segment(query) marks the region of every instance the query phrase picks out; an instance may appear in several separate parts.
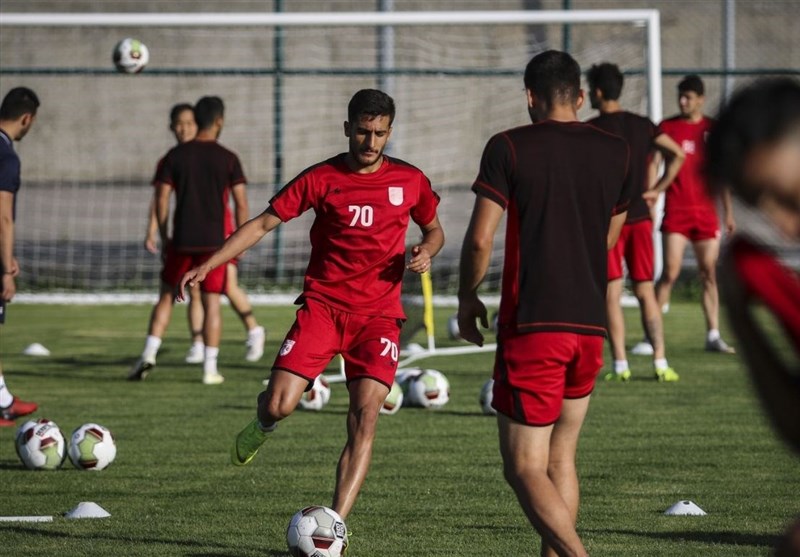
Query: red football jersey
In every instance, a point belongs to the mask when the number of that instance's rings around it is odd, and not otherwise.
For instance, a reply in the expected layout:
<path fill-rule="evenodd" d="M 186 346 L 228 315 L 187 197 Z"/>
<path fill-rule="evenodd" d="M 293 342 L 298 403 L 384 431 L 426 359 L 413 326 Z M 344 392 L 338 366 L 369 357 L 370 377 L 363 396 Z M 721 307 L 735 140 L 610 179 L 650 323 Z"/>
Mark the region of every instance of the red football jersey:
<path fill-rule="evenodd" d="M 429 224 L 435 219 L 439 196 L 433 192 L 429 179 L 416 167 L 397 159 L 385 157 L 382 165 L 375 173 L 361 174 L 351 171 L 345 161 L 344 153 L 305 170 L 277 193 L 270 201 L 271 208 L 284 223 L 313 208 L 317 216 L 310 230 L 311 254 L 305 278 L 303 297 L 318 299 L 341 310 L 370 315 L 405 318 L 400 299 L 402 275 L 405 269 L 405 239 L 410 217 L 420 227 Z"/>
<path fill-rule="evenodd" d="M 713 120 L 705 116 L 698 122 L 692 122 L 680 116 L 676 116 L 663 121 L 659 126 L 659 131 L 667 134 L 682 148 L 686 155 L 685 160 L 676 178 L 666 191 L 665 204 L 665 212 L 692 211 L 715 211 L 715 204 L 713 199 L 707 191 L 704 175 L 705 153 L 705 144 L 709 131 L 713 124 Z"/>

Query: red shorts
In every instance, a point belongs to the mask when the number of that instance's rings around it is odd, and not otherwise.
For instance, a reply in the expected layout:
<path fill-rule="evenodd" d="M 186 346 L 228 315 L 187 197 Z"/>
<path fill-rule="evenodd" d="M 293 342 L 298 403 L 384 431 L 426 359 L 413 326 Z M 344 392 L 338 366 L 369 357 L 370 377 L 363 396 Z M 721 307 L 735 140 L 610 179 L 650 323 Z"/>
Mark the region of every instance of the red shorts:
<path fill-rule="evenodd" d="M 333 308 L 323 302 L 313 299 L 306 299 L 304 305 L 298 309 L 294 323 L 287 334 L 272 368 L 285 370 L 312 381 L 323 372 L 330 360 L 338 354 L 343 355 L 347 382 L 364 377 L 372 378 L 391 388 L 397 368 L 401 320 L 380 316 L 373 316 L 351 313 Z"/>
<path fill-rule="evenodd" d="M 604 337 L 564 332 L 538 332 L 504 336 L 498 340 L 495 368 L 492 406 L 499 412 L 527 425 L 544 426 L 555 423 L 560 417 L 563 400 L 587 397 L 593 390 L 596 378 L 603 364 Z"/>
<path fill-rule="evenodd" d="M 208 260 L 213 253 L 193 254 L 179 253 L 170 247 L 167 249 L 165 262 L 162 270 L 161 277 L 163 282 L 173 287 L 177 286 L 186 272 Z M 220 266 L 209 272 L 205 279 L 200 284 L 201 291 L 211 293 L 224 293 L 226 289 L 226 270 L 227 264 Z"/>
<path fill-rule="evenodd" d="M 651 220 L 646 219 L 641 221 L 624 225 L 616 245 L 608 253 L 608 281 L 619 279 L 624 276 L 622 264 L 624 258 L 630 279 L 635 282 L 654 281 L 654 258 L 653 225 Z"/>
<path fill-rule="evenodd" d="M 663 218 L 661 229 L 662 233 L 677 233 L 687 237 L 692 243 L 712 239 L 720 239 L 721 233 L 717 214 L 715 209 L 699 209 L 697 210 L 675 211 L 666 211 Z"/>

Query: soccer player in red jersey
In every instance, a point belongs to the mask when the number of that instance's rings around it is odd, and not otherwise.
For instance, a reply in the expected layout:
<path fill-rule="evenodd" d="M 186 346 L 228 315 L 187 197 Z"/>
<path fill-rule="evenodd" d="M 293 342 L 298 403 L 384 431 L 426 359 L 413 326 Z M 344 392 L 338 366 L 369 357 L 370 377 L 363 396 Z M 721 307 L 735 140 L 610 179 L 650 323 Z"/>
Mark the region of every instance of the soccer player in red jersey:
<path fill-rule="evenodd" d="M 684 163 L 674 181 L 666 191 L 664 213 L 661 227 L 663 248 L 664 266 L 656 287 L 657 298 L 662 308 L 668 307 L 673 286 L 680 273 L 686 244 L 690 242 L 694 250 L 703 289 L 702 304 L 706 322 L 707 334 L 705 350 L 723 353 L 735 353 L 734 349 L 721 338 L 719 330 L 719 305 L 716 266 L 719 255 L 721 232 L 714 199 L 708 191 L 703 170 L 705 157 L 705 143 L 714 121 L 703 114 L 705 88 L 702 79 L 696 75 L 688 75 L 678 84 L 678 100 L 680 114 L 665 120 L 659 126 L 659 131 L 668 135 L 680 145 L 686 155 Z M 721 193 L 726 233 L 730 234 L 736 229 L 729 193 L 724 189 Z"/>
<path fill-rule="evenodd" d="M 634 196 L 628 209 L 626 221 L 616 245 L 608 254 L 607 312 L 611 347 L 614 360 L 614 369 L 606 375 L 605 380 L 629 381 L 631 375 L 625 349 L 625 325 L 621 302 L 624 278 L 622 264 L 624 260 L 640 310 L 644 331 L 652 343 L 655 376 L 660 381 L 677 381 L 680 377 L 667 363 L 661 309 L 656 298 L 654 284 L 654 251 L 651 209 L 661 192 L 666 190 L 678 173 L 685 157 L 683 151 L 667 134 L 658 132 L 655 124 L 645 117 L 623 110 L 619 102 L 624 80 L 623 74 L 615 64 L 603 63 L 591 67 L 587 73 L 591 106 L 599 110 L 600 115 L 588 121 L 588 123 L 625 139 L 630 149 L 630 176 L 641 195 Z M 654 184 L 649 173 L 649 164 L 655 150 L 661 153 L 665 161 L 665 172 Z"/>
<path fill-rule="evenodd" d="M 199 130 L 194 140 L 177 145 L 165 156 L 157 177 L 156 212 L 165 261 L 161 276 L 162 281 L 159 299 L 152 312 L 147 339 L 141 356 L 131 369 L 128 376 L 130 380 L 143 380 L 155 365 L 156 356 L 171 316 L 175 290 L 186 270 L 204 261 L 223 244 L 227 233 L 226 218 L 230 196 L 235 202 L 237 223 L 243 224 L 249 215 L 245 187 L 246 180 L 237 156 L 217 142 L 224 123 L 224 105 L 220 97 L 202 97 L 193 109 Z M 203 384 L 220 384 L 225 379 L 216 369 L 221 331 L 220 296 L 225 290 L 226 273 L 224 264 L 213 272 L 201 286 L 201 298 L 204 310 L 203 334 L 205 344 Z M 171 239 L 168 235 L 168 218 L 170 197 L 173 190 L 176 196 Z"/>
<path fill-rule="evenodd" d="M 6 303 L 11 302 L 16 293 L 15 277 L 19 275 L 20 268 L 14 253 L 14 242 L 16 203 L 16 197 L 21 185 L 20 160 L 13 147 L 13 141 L 19 141 L 27 134 L 34 122 L 40 102 L 34 91 L 25 87 L 18 87 L 10 90 L 5 96 L 0 107 L 0 273 L 2 273 L 2 284 L 0 295 L 0 326 L 5 322 Z M 0 361 L 0 427 L 14 427 L 16 418 L 33 413 L 38 407 L 36 403 L 24 401 L 12 395 L 7 386 Z"/>
<path fill-rule="evenodd" d="M 247 334 L 247 352 L 245 358 L 249 361 L 257 361 L 262 357 L 266 334 L 264 328 L 258 324 L 246 293 L 238 284 L 238 262 L 234 259 L 227 267 L 226 287 L 225 294 L 234 310 L 241 320 Z M 187 316 L 192 344 L 185 358 L 187 363 L 203 363 L 205 354 L 205 346 L 203 342 L 203 323 L 204 315 L 199 285 L 192 289 L 187 310 Z M 173 106 L 170 112 L 170 128 L 178 144 L 185 143 L 194 139 L 197 133 L 197 125 L 195 121 L 193 107 L 187 103 L 180 103 Z M 146 249 L 153 254 L 158 253 L 158 240 L 159 233 L 154 196 L 150 204 L 147 231 L 144 244 Z M 226 204 L 226 237 L 233 233 L 236 227 L 230 206 Z M 161 170 L 166 156 L 158 162 L 152 185 L 157 187 Z"/>
<path fill-rule="evenodd" d="M 709 138 L 707 167 L 712 188 L 731 187 L 741 225 L 722 255 L 720 286 L 727 313 L 751 377 L 766 410 L 778 432 L 796 451 L 800 451 L 800 369 L 797 364 L 800 353 L 800 274 L 790 256 L 800 254 L 800 81 L 785 78 L 759 81 L 736 93 L 722 110 Z M 785 557 L 800 555 L 800 521 L 794 521 L 778 544 L 775 555 Z M 763 328 L 764 316 L 759 314 L 765 307 L 782 329 L 786 342 L 778 341 L 779 331 Z"/>
<path fill-rule="evenodd" d="M 332 507 L 344 518 L 349 514 L 368 471 L 379 410 L 393 382 L 397 366 L 399 334 L 404 315 L 399 296 L 404 269 L 420 274 L 430 269 L 431 260 L 443 246 L 444 236 L 437 215 L 438 196 L 434 193 L 427 177 L 415 166 L 382 154 L 392 131 L 395 109 L 393 99 L 379 90 L 367 89 L 358 91 L 349 102 L 344 131 L 350 150 L 304 170 L 272 198 L 267 209 L 238 230 L 215 255 L 183 276 L 180 297 L 185 286 L 206 280 L 213 269 L 253 245 L 278 226 L 312 209 L 317 214 L 310 231 L 311 254 L 296 320 L 287 334 L 274 363 L 267 390 L 259 395 L 256 419 L 239 433 L 230 453 L 235 465 L 249 464 L 278 422 L 292 413 L 304 393 L 336 354 L 343 354 L 350 403 L 347 420 L 348 437 L 339 461 Z M 405 238 L 410 219 L 422 229 L 422 240 L 410 249 L 410 258 L 406 261 Z"/>
<path fill-rule="evenodd" d="M 575 459 L 578 439 L 601 362 L 606 328 L 607 250 L 614 245 L 626 218 L 627 207 L 639 186 L 628 179 L 629 151 L 624 139 L 577 120 L 577 112 L 583 102 L 579 65 L 569 54 L 550 50 L 535 56 L 527 65 L 524 80 L 531 124 L 501 132 L 487 142 L 473 188 L 477 196 L 461 253 L 458 322 L 462 338 L 481 346 L 483 338 L 476 325 L 476 319 L 488 328 L 486 309 L 476 292 L 488 269 L 495 231 L 507 210 L 505 249 L 492 406 L 498 411 L 499 438 L 505 476 L 533 527 L 542 535 L 542 555 L 583 556 L 588 555 L 576 531 L 579 491 Z"/>

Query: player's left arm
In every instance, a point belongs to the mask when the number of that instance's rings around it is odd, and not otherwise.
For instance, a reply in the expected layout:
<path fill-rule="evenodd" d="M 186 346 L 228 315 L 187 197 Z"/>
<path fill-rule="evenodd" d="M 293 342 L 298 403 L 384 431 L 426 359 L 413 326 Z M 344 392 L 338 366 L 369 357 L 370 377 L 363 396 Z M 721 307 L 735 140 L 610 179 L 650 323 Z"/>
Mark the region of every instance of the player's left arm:
<path fill-rule="evenodd" d="M 444 233 L 437 215 L 431 222 L 426 225 L 419 227 L 423 234 L 421 242 L 411 248 L 411 257 L 406 267 L 409 270 L 420 274 L 429 270 L 431 266 L 431 261 L 438 253 L 441 249 L 444 243 Z"/>
<path fill-rule="evenodd" d="M 14 278 L 19 272 L 18 265 L 13 255 L 14 237 L 14 230 L 13 209 L 14 195 L 11 191 L 0 190 L 0 261 L 3 273 L 2 278 L 2 299 L 9 302 L 14 296 L 16 292 L 16 287 Z"/>
<path fill-rule="evenodd" d="M 732 201 L 730 190 L 727 187 L 722 189 L 721 197 L 724 215 L 724 222 L 727 235 L 732 235 L 736 228 L 736 223 L 734 217 Z"/>
<path fill-rule="evenodd" d="M 649 206 L 652 207 L 657 200 L 659 194 L 667 189 L 672 183 L 677 176 L 685 160 L 686 156 L 683 150 L 667 133 L 662 133 L 654 138 L 653 143 L 655 149 L 663 158 L 665 162 L 665 167 L 664 172 L 658 180 L 653 183 L 643 195 Z"/>
<path fill-rule="evenodd" d="M 238 183 L 231 187 L 235 209 L 235 216 L 237 228 L 241 227 L 245 223 L 249 220 L 249 206 L 246 191 L 245 183 Z"/>

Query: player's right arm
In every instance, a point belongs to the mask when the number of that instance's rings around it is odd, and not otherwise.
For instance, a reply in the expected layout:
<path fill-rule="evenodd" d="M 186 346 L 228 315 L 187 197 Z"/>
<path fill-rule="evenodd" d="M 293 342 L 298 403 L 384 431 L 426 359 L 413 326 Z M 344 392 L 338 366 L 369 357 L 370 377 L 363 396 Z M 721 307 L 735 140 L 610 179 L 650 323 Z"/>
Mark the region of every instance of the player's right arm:
<path fill-rule="evenodd" d="M 665 164 L 665 169 L 662 175 L 643 195 L 649 206 L 653 206 L 657 200 L 660 193 L 666 190 L 672 183 L 677 176 L 685 160 L 686 156 L 684 152 L 678 144 L 670 136 L 665 133 L 661 133 L 654 138 L 653 143 L 654 147 L 664 160 Z"/>
<path fill-rule="evenodd" d="M 159 232 L 158 221 L 156 215 L 156 207 L 155 192 L 151 199 L 148 212 L 148 219 L 146 235 L 144 245 L 147 251 L 154 254 L 158 252 L 158 240 Z"/>
<path fill-rule="evenodd" d="M 169 199 L 172 187 L 168 184 L 161 181 L 156 187 L 155 198 L 154 197 L 156 219 L 161 242 L 162 248 L 166 247 L 168 240 L 168 225 L 169 203 Z"/>
<path fill-rule="evenodd" d="M 186 298 L 184 289 L 187 284 L 191 287 L 197 283 L 202 282 L 210 271 L 222 264 L 226 263 L 254 245 L 282 222 L 269 206 L 265 211 L 247 222 L 229 237 L 220 249 L 211 256 L 205 263 L 190 270 L 182 277 L 177 297 L 177 301 L 182 301 Z"/>

